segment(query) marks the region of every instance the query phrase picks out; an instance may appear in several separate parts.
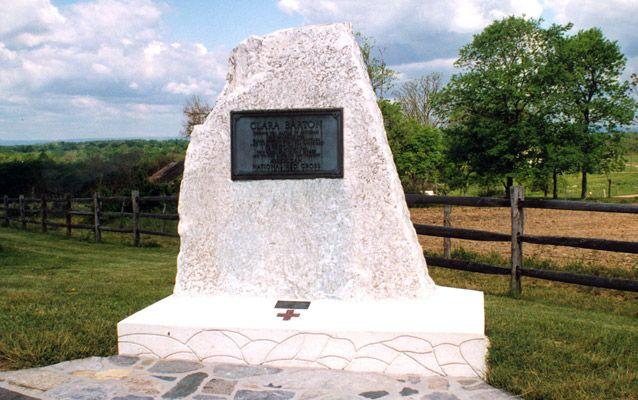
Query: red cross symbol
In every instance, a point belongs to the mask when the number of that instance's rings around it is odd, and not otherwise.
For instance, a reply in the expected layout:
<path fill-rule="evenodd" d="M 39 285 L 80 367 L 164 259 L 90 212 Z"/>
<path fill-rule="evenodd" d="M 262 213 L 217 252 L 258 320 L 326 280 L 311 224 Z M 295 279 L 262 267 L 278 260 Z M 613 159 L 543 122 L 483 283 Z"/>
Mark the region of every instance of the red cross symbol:
<path fill-rule="evenodd" d="M 283 321 L 287 321 L 294 317 L 299 317 L 300 315 L 299 313 L 295 313 L 293 309 L 289 309 L 284 313 L 279 313 L 278 312 L 277 317 L 282 317 L 283 319 Z"/>

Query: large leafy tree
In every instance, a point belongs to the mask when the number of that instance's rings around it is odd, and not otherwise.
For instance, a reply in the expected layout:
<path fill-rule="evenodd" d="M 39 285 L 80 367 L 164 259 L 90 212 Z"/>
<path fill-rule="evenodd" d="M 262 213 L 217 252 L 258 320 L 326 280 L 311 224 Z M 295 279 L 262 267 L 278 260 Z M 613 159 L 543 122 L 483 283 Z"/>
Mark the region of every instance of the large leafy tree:
<path fill-rule="evenodd" d="M 500 180 L 506 188 L 512 185 L 515 177 L 523 175 L 542 157 L 542 140 L 538 128 L 545 125 L 554 109 L 552 93 L 556 78 L 556 44 L 569 27 L 554 25 L 546 29 L 542 28 L 539 20 L 516 17 L 510 17 L 495 22 L 473 38 L 472 42 L 461 49 L 456 65 L 462 71 L 452 77 L 450 82 L 437 98 L 437 107 L 440 113 L 447 116 L 449 125 L 446 131 L 449 138 L 451 161 L 466 166 L 481 180 Z"/>
<path fill-rule="evenodd" d="M 581 198 L 587 197 L 587 175 L 602 166 L 615 165 L 605 158 L 616 158 L 617 151 L 607 148 L 615 143 L 600 135 L 601 132 L 609 132 L 622 125 L 628 124 L 632 121 L 637 105 L 630 95 L 631 83 L 620 80 L 625 68 L 626 60 L 616 41 L 609 41 L 598 28 L 578 32 L 575 36 L 566 39 L 561 47 L 561 55 L 564 72 L 561 81 L 563 114 L 567 120 L 573 124 L 577 135 L 580 149 L 580 168 L 582 176 L 581 189 Z"/>

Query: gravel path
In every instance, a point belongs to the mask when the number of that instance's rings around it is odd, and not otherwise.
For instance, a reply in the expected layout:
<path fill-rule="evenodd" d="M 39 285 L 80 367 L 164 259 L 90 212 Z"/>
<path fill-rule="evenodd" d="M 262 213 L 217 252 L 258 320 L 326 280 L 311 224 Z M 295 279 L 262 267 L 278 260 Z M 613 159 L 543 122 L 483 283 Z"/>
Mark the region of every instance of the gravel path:
<path fill-rule="evenodd" d="M 264 400 L 359 399 L 478 400 L 515 399 L 510 395 L 492 387 L 479 379 L 455 379 L 443 377 L 389 376 L 373 373 L 358 373 L 342 371 L 221 364 L 203 364 L 191 361 L 140 359 L 136 357 L 113 356 L 105 358 L 95 357 L 65 362 L 42 368 L 14 371 L 0 372 L 0 400 L 30 400 L 34 399 L 77 400 L 143 400 L 166 399 L 221 400 Z"/>

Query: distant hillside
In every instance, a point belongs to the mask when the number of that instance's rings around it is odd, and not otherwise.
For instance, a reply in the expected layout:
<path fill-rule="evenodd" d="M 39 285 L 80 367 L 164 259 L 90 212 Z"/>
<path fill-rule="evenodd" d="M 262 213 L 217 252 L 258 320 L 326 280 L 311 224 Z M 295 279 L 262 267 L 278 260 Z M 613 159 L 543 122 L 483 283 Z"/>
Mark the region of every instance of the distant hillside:
<path fill-rule="evenodd" d="M 129 194 L 132 188 L 138 189 L 144 194 L 176 193 L 178 182 L 149 182 L 148 177 L 169 163 L 182 160 L 188 143 L 185 138 L 167 140 L 149 140 L 145 139 L 127 140 L 59 142 L 20 145 L 0 147 L 0 195 L 6 194 L 12 196 L 20 194 L 31 195 L 39 195 L 43 193 L 58 195 L 69 193 L 76 195 L 88 195 L 96 190 L 106 195 L 117 194 Z"/>
<path fill-rule="evenodd" d="M 184 139 L 180 137 L 155 136 L 157 137 L 140 137 L 104 138 L 83 138 L 71 139 L 57 140 L 37 139 L 33 140 L 13 139 L 10 140 L 0 139 L 0 147 L 24 145 L 33 145 L 51 143 L 58 143 L 62 142 L 71 143 L 94 142 L 111 141 L 119 141 L 142 140 L 155 140 L 159 141 L 174 140 Z"/>

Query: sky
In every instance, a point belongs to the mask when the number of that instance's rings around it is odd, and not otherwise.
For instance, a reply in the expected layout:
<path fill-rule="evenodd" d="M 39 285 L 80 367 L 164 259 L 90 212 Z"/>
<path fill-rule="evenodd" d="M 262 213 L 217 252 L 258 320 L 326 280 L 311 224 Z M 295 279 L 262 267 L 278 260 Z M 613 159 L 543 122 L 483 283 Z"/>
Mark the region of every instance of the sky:
<path fill-rule="evenodd" d="M 178 137 L 182 121 L 181 111 L 187 96 L 200 95 L 212 105 L 225 82 L 228 55 L 234 46 L 251 35 L 262 35 L 280 29 L 316 23 L 351 22 L 355 30 L 373 38 L 378 48 L 384 48 L 385 61 L 398 72 L 401 80 L 408 80 L 429 72 L 439 72 L 448 78 L 454 71 L 453 63 L 460 48 L 492 21 L 510 15 L 542 17 L 546 24 L 573 22 L 575 31 L 599 26 L 607 37 L 617 41 L 627 58 L 626 78 L 633 72 L 638 72 L 638 0 L 374 0 L 364 1 L 342 0 L 190 0 L 0 0 L 0 140 L 64 140 L 90 138 Z"/>

